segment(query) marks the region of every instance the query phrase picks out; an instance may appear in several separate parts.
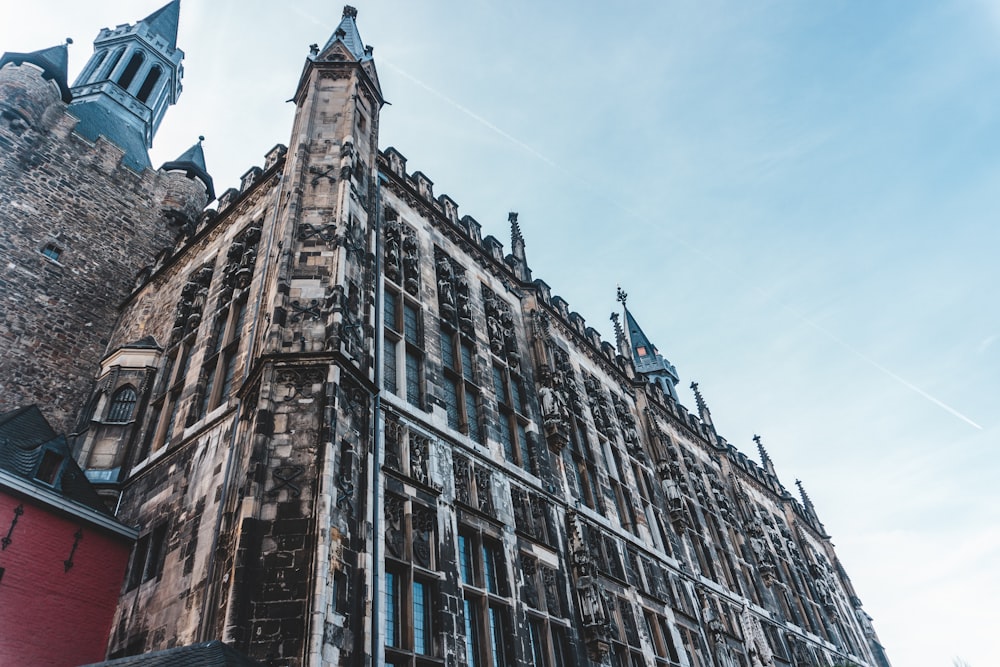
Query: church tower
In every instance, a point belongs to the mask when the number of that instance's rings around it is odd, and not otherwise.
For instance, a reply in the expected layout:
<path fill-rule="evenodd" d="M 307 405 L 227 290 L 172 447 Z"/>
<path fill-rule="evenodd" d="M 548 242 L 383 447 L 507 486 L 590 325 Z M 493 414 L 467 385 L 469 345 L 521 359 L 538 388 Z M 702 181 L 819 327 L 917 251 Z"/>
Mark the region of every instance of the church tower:
<path fill-rule="evenodd" d="M 147 150 L 167 107 L 178 98 L 183 54 L 176 46 L 179 0 L 174 0 L 138 23 L 100 31 L 94 53 L 74 87 L 67 83 L 67 49 L 65 45 L 24 53 L 5 53 L 0 59 L 0 220 L 0 245 L 5 255 L 0 276 L 0 411 L 36 404 L 58 430 L 71 434 L 87 431 L 97 402 L 80 410 L 106 352 L 122 301 L 132 290 L 138 274 L 192 229 L 192 224 L 213 195 L 200 146 L 159 170 L 151 169 Z"/>
<path fill-rule="evenodd" d="M 176 103 L 181 91 L 183 51 L 176 47 L 180 0 L 172 1 L 133 25 L 126 24 L 101 30 L 94 42 L 94 52 L 71 89 L 73 99 L 69 111 L 80 119 L 76 131 L 93 141 L 102 134 L 125 151 L 124 162 L 136 169 L 151 167 L 147 151 L 169 105 Z"/>

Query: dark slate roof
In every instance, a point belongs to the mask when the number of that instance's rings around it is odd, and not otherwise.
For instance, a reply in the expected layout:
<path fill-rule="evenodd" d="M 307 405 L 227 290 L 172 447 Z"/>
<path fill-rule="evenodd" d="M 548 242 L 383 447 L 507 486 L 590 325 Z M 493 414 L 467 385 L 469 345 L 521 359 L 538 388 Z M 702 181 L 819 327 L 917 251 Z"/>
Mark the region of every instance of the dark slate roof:
<path fill-rule="evenodd" d="M 152 335 L 147 335 L 140 339 L 126 345 L 122 346 L 122 348 L 142 349 L 162 349 Z"/>
<path fill-rule="evenodd" d="M 0 67 L 9 62 L 19 65 L 25 62 L 33 64 L 43 70 L 43 78 L 54 81 L 59 88 L 63 101 L 68 103 L 73 99 L 68 84 L 68 51 L 67 47 L 67 43 L 33 52 L 27 53 L 20 53 L 8 52 L 0 56 Z"/>
<path fill-rule="evenodd" d="M 37 406 L 31 405 L 0 414 L 0 470 L 28 480 L 40 487 L 56 491 L 66 498 L 106 514 L 110 513 L 75 461 L 65 436 L 56 434 L 47 422 Z M 51 451 L 63 458 L 60 469 L 51 485 L 36 478 L 39 466 L 46 451 Z"/>
<path fill-rule="evenodd" d="M 165 38 L 169 44 L 171 49 L 176 49 L 176 45 L 178 28 L 180 7 L 180 0 L 172 0 L 168 4 L 154 12 L 140 22 L 148 24 L 152 32 Z"/>
<path fill-rule="evenodd" d="M 215 199 L 213 179 L 207 172 L 202 144 L 203 137 L 198 142 L 175 160 L 164 163 L 161 169 L 168 171 L 174 170 L 185 171 L 188 177 L 198 177 L 206 186 L 210 201 Z"/>
<path fill-rule="evenodd" d="M 365 46 L 362 40 L 356 24 L 356 19 L 357 11 L 353 7 L 345 6 L 342 20 L 335 31 L 321 51 L 321 53 L 325 52 L 338 40 L 342 42 L 354 56 L 359 61 L 367 58 L 365 51 Z"/>
<path fill-rule="evenodd" d="M 79 667 L 263 667 L 262 663 L 257 662 L 245 656 L 218 640 L 122 658 L 84 665 Z"/>
<path fill-rule="evenodd" d="M 131 124 L 122 121 L 122 117 L 113 113 L 111 107 L 105 105 L 96 100 L 88 100 L 71 104 L 67 110 L 80 120 L 74 130 L 91 141 L 95 141 L 102 135 L 124 151 L 123 163 L 138 171 L 151 167 L 145 137 L 142 130 Z"/>

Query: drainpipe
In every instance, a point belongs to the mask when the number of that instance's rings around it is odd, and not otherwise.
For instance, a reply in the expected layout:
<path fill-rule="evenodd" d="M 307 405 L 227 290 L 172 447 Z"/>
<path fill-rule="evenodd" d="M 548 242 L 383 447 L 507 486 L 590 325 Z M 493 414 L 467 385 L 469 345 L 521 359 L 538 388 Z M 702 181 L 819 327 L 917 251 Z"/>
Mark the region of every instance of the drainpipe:
<path fill-rule="evenodd" d="M 381 506 L 382 490 L 381 457 L 382 433 L 380 426 L 382 419 L 380 398 L 384 380 L 383 374 L 382 351 L 384 337 L 382 333 L 382 311 L 383 287 L 381 263 L 382 257 L 381 186 L 386 178 L 375 167 L 377 175 L 375 205 L 376 218 L 375 279 L 375 354 L 374 358 L 375 370 L 375 392 L 373 400 L 372 433 L 372 518 L 373 532 L 372 555 L 372 643 L 371 652 L 373 665 L 384 665 L 384 643 L 382 639 L 382 629 L 380 603 L 381 587 L 384 565 L 381 555 L 382 530 L 381 525 L 382 513 Z"/>

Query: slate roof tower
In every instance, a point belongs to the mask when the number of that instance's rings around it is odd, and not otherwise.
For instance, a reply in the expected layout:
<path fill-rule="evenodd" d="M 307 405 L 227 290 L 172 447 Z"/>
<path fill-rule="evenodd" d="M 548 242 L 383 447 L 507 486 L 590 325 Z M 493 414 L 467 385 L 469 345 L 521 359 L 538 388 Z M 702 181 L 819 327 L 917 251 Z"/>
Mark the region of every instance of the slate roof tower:
<path fill-rule="evenodd" d="M 168 107 L 176 102 L 181 92 L 183 50 L 176 48 L 180 5 L 180 0 L 172 1 L 133 25 L 126 24 L 101 30 L 94 42 L 94 52 L 71 89 L 73 98 L 69 111 L 81 119 L 76 131 L 94 141 L 102 134 L 125 151 L 124 162 L 137 170 L 151 166 L 147 151 Z"/>

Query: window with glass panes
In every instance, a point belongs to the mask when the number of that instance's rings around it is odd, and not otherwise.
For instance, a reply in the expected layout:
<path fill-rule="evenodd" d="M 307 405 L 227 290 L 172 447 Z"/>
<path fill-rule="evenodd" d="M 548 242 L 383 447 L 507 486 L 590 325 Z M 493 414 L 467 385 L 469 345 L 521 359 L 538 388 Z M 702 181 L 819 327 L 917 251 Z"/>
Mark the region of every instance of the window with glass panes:
<path fill-rule="evenodd" d="M 386 390 L 403 397 L 412 405 L 419 408 L 423 408 L 423 383 L 424 347 L 421 307 L 415 301 L 387 286 L 383 295 L 384 342 L 383 349 L 383 386 Z"/>
<path fill-rule="evenodd" d="M 386 552 L 383 592 L 385 664 L 401 667 L 420 667 L 440 664 L 441 643 L 435 624 L 435 615 L 437 584 L 441 575 L 436 570 L 438 561 L 437 546 L 437 516 L 434 509 L 407 497 L 386 492 L 385 501 L 385 530 Z"/>
<path fill-rule="evenodd" d="M 463 592 L 463 615 L 465 634 L 465 652 L 466 662 L 469 667 L 511 667 L 516 663 L 513 645 L 512 604 L 507 565 L 499 535 L 466 526 L 460 526 L 457 547 L 460 580 Z"/>
<path fill-rule="evenodd" d="M 476 348 L 474 342 L 442 321 L 440 333 L 440 340 L 442 364 L 442 388 L 449 426 L 464 433 L 477 442 L 483 442 L 483 437 L 480 410 L 480 392 L 477 380 L 476 363 Z"/>
<path fill-rule="evenodd" d="M 627 599 L 619 596 L 609 596 L 608 600 L 609 604 L 611 644 L 611 664 L 615 667 L 646 667 L 639 636 L 633 606 Z"/>
<path fill-rule="evenodd" d="M 650 610 L 644 610 L 643 614 L 646 625 L 646 629 L 654 648 L 656 667 L 675 667 L 681 664 L 679 656 L 670 625 L 666 618 Z"/>
<path fill-rule="evenodd" d="M 151 418 L 139 459 L 168 444 L 183 427 L 180 417 L 183 390 L 208 294 L 213 272 L 211 265 L 205 265 L 194 272 L 182 289 L 169 344 L 158 386 L 152 402 Z"/>
<path fill-rule="evenodd" d="M 526 428 L 528 421 L 526 417 L 527 403 L 523 381 L 504 364 L 495 361 L 492 367 L 492 383 L 497 402 L 498 420 L 498 435 L 506 459 L 534 474 L 538 474 L 537 463 Z"/>
<path fill-rule="evenodd" d="M 565 649 L 565 637 L 568 627 L 568 621 L 564 620 L 565 610 L 560 596 L 557 569 L 538 562 L 537 557 L 523 552 L 520 557 L 521 572 L 524 581 L 521 598 L 528 608 L 527 612 L 530 656 L 534 664 L 543 667 L 554 665 L 564 665 Z"/>

